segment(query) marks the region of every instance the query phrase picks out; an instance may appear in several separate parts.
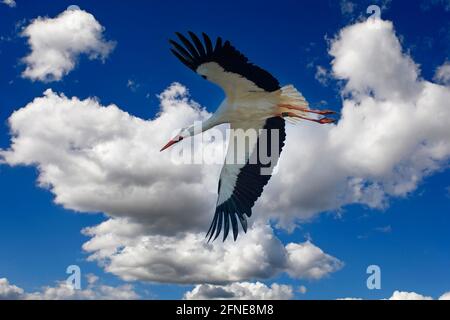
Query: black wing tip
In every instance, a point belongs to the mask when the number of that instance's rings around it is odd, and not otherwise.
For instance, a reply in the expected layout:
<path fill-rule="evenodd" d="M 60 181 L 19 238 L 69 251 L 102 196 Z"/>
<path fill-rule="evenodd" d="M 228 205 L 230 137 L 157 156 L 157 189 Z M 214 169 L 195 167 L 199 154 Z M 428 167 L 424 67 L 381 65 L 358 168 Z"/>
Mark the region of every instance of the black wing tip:
<path fill-rule="evenodd" d="M 181 32 L 177 32 L 176 30 L 175 35 L 176 33 L 177 37 L 182 38 L 180 37 L 184 37 L 182 33 Z"/>
<path fill-rule="evenodd" d="M 201 32 L 203 39 L 193 31 L 189 30 L 186 36 L 179 32 L 174 32 L 182 45 L 182 55 L 188 54 L 192 59 L 193 71 L 197 70 L 198 66 L 208 61 L 214 61 L 221 65 L 227 71 L 237 73 L 252 81 L 259 87 L 267 91 L 272 92 L 280 89 L 280 85 L 277 79 L 272 76 L 271 74 L 250 62 L 247 57 L 233 47 L 229 40 L 223 40 L 221 36 L 217 37 L 214 44 L 205 32 Z"/>
<path fill-rule="evenodd" d="M 230 229 L 232 228 L 233 238 L 236 242 L 239 234 L 239 226 L 238 219 L 242 229 L 247 234 L 248 227 L 247 220 L 244 214 L 239 213 L 239 210 L 232 208 L 231 204 L 226 202 L 216 208 L 216 211 L 214 217 L 206 235 L 205 238 L 208 238 L 207 242 L 215 241 L 223 230 L 223 237 L 222 241 L 225 242 L 228 237 Z M 248 216 L 248 213 L 245 214 Z"/>
<path fill-rule="evenodd" d="M 175 32 L 175 34 L 180 41 L 183 42 L 184 40 L 188 40 L 187 39 L 183 34 L 179 32 Z"/>
<path fill-rule="evenodd" d="M 185 60 L 189 60 L 190 68 L 195 71 L 198 66 L 209 58 L 211 58 L 218 53 L 218 52 L 226 47 L 232 47 L 229 41 L 224 41 L 221 37 L 217 37 L 214 46 L 210 37 L 204 32 L 201 33 L 203 40 L 203 42 L 195 32 L 189 30 L 186 37 L 182 32 L 174 32 L 180 43 L 173 39 L 168 40 L 172 47 L 178 54 L 174 54 L 186 65 Z M 183 56 L 184 59 L 180 59 L 179 55 Z"/>
<path fill-rule="evenodd" d="M 194 42 L 195 40 L 193 39 L 198 39 L 198 37 L 194 32 L 190 31 L 187 32 L 190 37 Z"/>
<path fill-rule="evenodd" d="M 170 50 L 180 61 L 181 62 L 186 66 L 191 69 L 195 71 L 195 65 L 190 61 L 183 57 L 182 55 L 172 48 Z"/>
<path fill-rule="evenodd" d="M 217 37 L 216 41 L 216 45 L 215 50 L 217 50 L 221 48 L 222 47 L 222 43 L 223 41 L 221 37 L 219 37 L 221 36 Z"/>

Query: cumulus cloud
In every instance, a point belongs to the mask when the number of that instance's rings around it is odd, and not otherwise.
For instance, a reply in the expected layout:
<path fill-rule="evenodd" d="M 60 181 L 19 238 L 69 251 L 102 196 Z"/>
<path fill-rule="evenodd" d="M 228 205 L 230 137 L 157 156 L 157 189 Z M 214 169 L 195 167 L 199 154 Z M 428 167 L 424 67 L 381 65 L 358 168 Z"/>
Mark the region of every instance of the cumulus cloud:
<path fill-rule="evenodd" d="M 78 290 L 69 285 L 64 282 L 59 282 L 55 287 L 44 287 L 42 291 L 24 295 L 26 300 L 131 300 L 138 299 L 139 295 L 134 291 L 131 285 L 127 284 L 117 287 L 103 285 L 95 286 L 90 285 L 87 289 L 82 290 Z"/>
<path fill-rule="evenodd" d="M 446 85 L 450 85 L 450 62 L 445 62 L 444 64 L 439 67 L 436 71 L 434 79 L 439 82 Z"/>
<path fill-rule="evenodd" d="M 286 247 L 288 255 L 288 266 L 287 271 L 290 276 L 296 278 L 320 279 L 328 274 L 340 269 L 342 266 L 342 262 L 331 256 L 325 253 L 319 248 L 311 243 L 309 240 L 304 243 L 289 243 Z"/>
<path fill-rule="evenodd" d="M 26 68 L 22 74 L 23 77 L 33 80 L 47 81 L 56 81 L 60 80 L 76 67 L 77 61 L 82 54 L 86 54 L 90 60 L 99 59 L 104 60 L 114 48 L 114 42 L 105 40 L 103 36 L 104 28 L 95 18 L 93 15 L 74 6 L 72 6 L 54 18 L 42 17 L 36 18 L 27 26 L 23 29 L 22 36 L 27 37 L 31 51 L 29 55 L 22 59 L 26 66 Z"/>
<path fill-rule="evenodd" d="M 9 283 L 8 279 L 4 278 L 0 278 L 0 300 L 15 300 L 19 299 L 24 296 L 24 291 L 23 289 Z"/>
<path fill-rule="evenodd" d="M 256 225 L 236 242 L 207 244 L 204 237 L 214 207 L 220 166 L 208 165 L 177 165 L 170 161 L 170 153 L 160 153 L 159 149 L 175 129 L 210 115 L 189 98 L 185 87 L 175 82 L 160 95 L 161 111 L 156 119 L 147 121 L 133 117 L 114 105 L 104 107 L 95 99 L 67 98 L 48 89 L 44 95 L 13 114 L 9 120 L 13 137 L 12 147 L 0 153 L 5 162 L 11 165 L 38 165 L 40 186 L 48 188 L 55 194 L 55 202 L 69 209 L 84 212 L 105 212 L 112 218 L 97 226 L 84 229 L 84 234 L 92 238 L 82 246 L 90 255 L 89 259 L 100 263 L 106 270 L 126 280 L 140 280 L 183 283 L 226 283 L 257 278 L 264 279 L 285 272 L 294 277 L 318 279 L 341 268 L 343 263 L 308 242 L 302 244 L 294 243 L 283 246 L 273 233 L 271 228 L 263 224 Z"/>
<path fill-rule="evenodd" d="M 425 296 L 414 292 L 398 291 L 394 291 L 394 292 L 390 298 L 388 299 L 391 300 L 432 300 L 432 297 L 428 296 Z"/>
<path fill-rule="evenodd" d="M 16 5 L 16 4 L 15 0 L 3 0 L 2 3 L 12 8 L 17 6 Z"/>
<path fill-rule="evenodd" d="M 424 295 L 414 292 L 396 290 L 393 293 L 389 298 L 382 300 L 434 300 L 433 297 Z M 438 297 L 438 300 L 450 300 L 450 292 L 447 292 Z M 364 300 L 360 298 L 343 298 L 341 299 L 337 299 L 340 300 Z"/>
<path fill-rule="evenodd" d="M 173 84 L 160 95 L 161 110 L 154 120 L 144 120 L 131 116 L 114 105 L 103 106 L 95 99 L 70 98 L 49 90 L 9 117 L 12 136 L 11 148 L 0 152 L 0 160 L 10 165 L 35 165 L 39 170 L 39 185 L 52 190 L 57 204 L 81 212 L 104 212 L 112 218 L 98 226 L 86 229 L 84 233 L 92 238 L 83 247 L 91 254 L 90 259 L 101 263 L 106 270 L 127 279 L 139 279 L 164 282 L 221 284 L 258 278 L 267 278 L 282 272 L 300 278 L 319 278 L 338 269 L 342 264 L 310 243 L 282 245 L 264 223 L 258 224 L 235 245 L 231 243 L 208 245 L 203 240 L 203 233 L 209 225 L 216 198 L 219 165 L 177 165 L 170 161 L 170 152 L 160 154 L 159 149 L 176 129 L 211 115 L 189 98 L 187 89 L 179 84 Z M 385 208 L 391 196 L 402 197 L 415 190 L 423 178 L 446 167 L 450 154 L 450 88 L 421 79 L 418 67 L 402 49 L 391 22 L 379 20 L 356 23 L 343 29 L 331 43 L 332 75 L 343 82 L 342 94 L 343 100 L 342 117 L 336 125 L 321 126 L 308 123 L 288 127 L 286 146 L 281 156 L 278 173 L 274 176 L 254 210 L 254 219 L 277 219 L 281 228 L 294 229 L 293 221 L 309 219 L 324 211 L 335 210 L 352 203 L 363 204 L 372 208 Z M 221 146 L 207 137 L 203 140 L 210 151 L 219 150 Z M 256 263 L 243 264 L 246 253 L 255 258 Z M 188 251 L 195 259 L 184 256 Z M 246 251 L 236 250 L 247 245 Z"/>
<path fill-rule="evenodd" d="M 99 284 L 97 282 L 98 278 L 93 275 L 89 275 L 88 281 L 88 285 L 86 289 L 77 289 L 63 281 L 57 282 L 56 286 L 47 286 L 42 288 L 41 291 L 30 293 L 25 292 L 23 289 L 9 283 L 9 281 L 5 278 L 0 279 L 0 299 L 11 300 L 125 300 L 138 299 L 139 295 L 134 291 L 133 286 L 127 284 L 116 287 Z"/>
<path fill-rule="evenodd" d="M 287 300 L 293 298 L 293 288 L 288 285 L 282 285 L 274 283 L 270 287 L 260 282 L 253 283 L 247 282 L 239 282 L 224 286 L 221 286 L 205 284 L 197 285 L 193 290 L 189 291 L 184 294 L 184 299 L 189 300 L 210 300 L 214 299 L 223 300 L 231 299 L 236 300 Z"/>
<path fill-rule="evenodd" d="M 103 212 L 116 217 L 130 217 L 144 224 L 152 233 L 173 235 L 179 231 L 202 230 L 208 226 L 215 201 L 215 194 L 220 167 L 194 165 L 178 166 L 170 161 L 170 152 L 160 154 L 159 150 L 175 129 L 209 115 L 196 104 L 188 99 L 186 88 L 178 84 L 174 84 L 161 94 L 161 115 L 153 121 L 146 121 L 132 116 L 113 105 L 103 106 L 95 99 L 68 98 L 47 89 L 43 97 L 37 98 L 23 108 L 13 113 L 9 120 L 13 136 L 13 144 L 10 150 L 0 152 L 0 156 L 11 165 L 37 165 L 40 171 L 39 185 L 50 189 L 55 195 L 55 202 L 69 209 L 82 212 Z"/>
<path fill-rule="evenodd" d="M 421 79 L 418 67 L 410 57 L 403 52 L 391 22 L 378 20 L 357 23 L 343 29 L 331 43 L 330 52 L 333 58 L 332 65 L 333 76 L 344 83 L 342 90 L 343 102 L 341 118 L 337 124 L 324 127 L 310 124 L 287 128 L 287 144 L 281 156 L 278 174 L 272 180 L 258 206 L 257 212 L 264 212 L 270 217 L 278 217 L 282 226 L 288 227 L 295 218 L 308 219 L 323 211 L 336 210 L 347 204 L 358 203 L 373 208 L 386 208 L 390 196 L 403 197 L 415 190 L 424 177 L 447 167 L 450 154 L 450 88 Z"/>
<path fill-rule="evenodd" d="M 341 261 L 325 253 L 309 241 L 302 244 L 292 243 L 285 246 L 276 238 L 269 226 L 257 224 L 245 234 L 238 238 L 237 242 L 213 243 L 207 243 L 204 238 L 204 234 L 191 232 L 177 236 L 145 235 L 137 236 L 136 232 L 141 226 L 122 220 L 111 219 L 97 226 L 85 229 L 84 233 L 93 238 L 83 245 L 84 250 L 91 253 L 89 260 L 98 262 L 104 266 L 105 270 L 119 276 L 125 280 L 143 280 L 155 282 L 190 283 L 206 283 L 221 284 L 252 279 L 267 279 L 284 272 L 295 278 L 318 279 L 338 270 L 344 265 Z"/>
<path fill-rule="evenodd" d="M 445 293 L 439 297 L 439 300 L 450 300 L 450 292 L 447 292 Z"/>

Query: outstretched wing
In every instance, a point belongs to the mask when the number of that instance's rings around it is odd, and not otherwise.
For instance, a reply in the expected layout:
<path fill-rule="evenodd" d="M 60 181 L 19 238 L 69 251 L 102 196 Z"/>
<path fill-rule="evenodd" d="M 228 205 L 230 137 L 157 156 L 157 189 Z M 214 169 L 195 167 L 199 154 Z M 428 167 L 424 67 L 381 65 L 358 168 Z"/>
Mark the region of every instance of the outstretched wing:
<path fill-rule="evenodd" d="M 169 40 L 173 47 L 171 51 L 178 59 L 188 67 L 210 81 L 218 85 L 224 90 L 228 97 L 232 97 L 238 95 L 243 92 L 254 91 L 262 91 L 271 92 L 280 89 L 279 82 L 270 73 L 255 65 L 249 62 L 246 57 L 232 46 L 228 40 L 223 43 L 222 39 L 218 37 L 214 47 L 208 35 L 203 33 L 203 43 L 194 33 L 190 32 L 191 41 L 181 34 L 176 33 L 182 44 Z"/>
<path fill-rule="evenodd" d="M 252 208 L 262 192 L 264 187 L 268 182 L 271 177 L 272 169 L 277 164 L 279 156 L 283 148 L 286 135 L 285 132 L 285 121 L 280 117 L 274 117 L 268 119 L 257 127 L 253 126 L 252 129 L 261 129 L 257 138 L 256 143 L 248 143 L 246 149 L 247 153 L 245 162 L 241 164 L 235 163 L 232 139 L 241 140 L 246 138 L 242 136 L 242 131 L 232 131 L 228 148 L 226 162 L 223 167 L 220 177 L 218 189 L 218 200 L 213 220 L 207 235 L 210 241 L 214 235 L 214 240 L 218 237 L 223 226 L 224 233 L 223 240 L 227 238 L 230 226 L 232 227 L 234 239 L 235 241 L 238 235 L 238 224 L 237 220 L 239 220 L 243 230 L 247 232 L 247 221 L 246 216 L 250 217 L 252 213 Z M 269 164 L 266 157 L 272 159 Z M 231 129 L 237 129 L 236 126 Z M 245 127 L 241 129 L 249 129 Z"/>

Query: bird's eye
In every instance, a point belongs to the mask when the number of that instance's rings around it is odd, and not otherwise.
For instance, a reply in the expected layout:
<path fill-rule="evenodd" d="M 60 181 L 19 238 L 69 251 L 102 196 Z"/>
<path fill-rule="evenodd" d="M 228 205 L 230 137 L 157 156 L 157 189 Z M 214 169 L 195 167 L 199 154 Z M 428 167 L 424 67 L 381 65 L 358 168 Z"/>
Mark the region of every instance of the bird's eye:
<path fill-rule="evenodd" d="M 204 79 L 206 79 L 208 78 L 204 75 L 202 75 L 200 76 Z"/>
<path fill-rule="evenodd" d="M 184 138 L 185 137 L 179 136 L 178 142 L 182 141 Z"/>

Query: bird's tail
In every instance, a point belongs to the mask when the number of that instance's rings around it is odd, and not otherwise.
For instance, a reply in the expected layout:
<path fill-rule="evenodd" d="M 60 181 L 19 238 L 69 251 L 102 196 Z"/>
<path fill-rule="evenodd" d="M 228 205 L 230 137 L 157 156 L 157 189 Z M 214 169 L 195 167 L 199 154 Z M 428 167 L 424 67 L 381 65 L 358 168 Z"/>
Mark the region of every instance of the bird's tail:
<path fill-rule="evenodd" d="M 301 93 L 292 85 L 286 85 L 280 89 L 279 94 L 280 92 L 278 107 L 277 111 L 279 114 L 292 113 L 296 115 L 304 117 L 307 116 L 307 112 L 302 110 L 309 110 L 309 104 Z M 285 119 L 293 120 L 291 121 L 295 121 L 298 119 L 294 117 L 288 117 Z"/>

